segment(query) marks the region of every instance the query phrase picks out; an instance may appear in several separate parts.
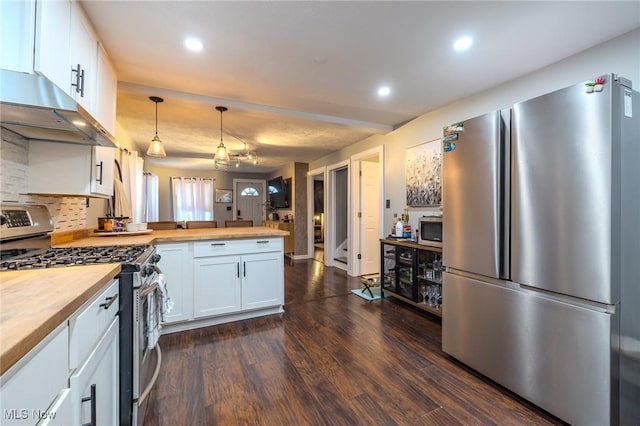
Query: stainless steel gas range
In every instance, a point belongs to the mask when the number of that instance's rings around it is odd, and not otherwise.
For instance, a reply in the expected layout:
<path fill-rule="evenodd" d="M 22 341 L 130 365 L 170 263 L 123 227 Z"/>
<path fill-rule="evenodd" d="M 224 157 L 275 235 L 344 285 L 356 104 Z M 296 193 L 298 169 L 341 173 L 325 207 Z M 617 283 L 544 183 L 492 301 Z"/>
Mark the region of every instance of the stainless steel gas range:
<path fill-rule="evenodd" d="M 152 245 L 119 245 L 65 248 L 51 248 L 50 232 L 54 230 L 52 218 L 46 206 L 10 204 L 0 206 L 0 270 L 27 270 L 109 263 L 121 263 L 121 271 L 119 275 L 119 323 L 120 415 L 120 425 L 142 425 L 144 418 L 145 402 L 157 377 L 161 363 L 161 353 L 157 341 L 160 319 L 160 311 L 163 300 L 158 284 L 161 273 L 157 265 L 160 259 Z"/>

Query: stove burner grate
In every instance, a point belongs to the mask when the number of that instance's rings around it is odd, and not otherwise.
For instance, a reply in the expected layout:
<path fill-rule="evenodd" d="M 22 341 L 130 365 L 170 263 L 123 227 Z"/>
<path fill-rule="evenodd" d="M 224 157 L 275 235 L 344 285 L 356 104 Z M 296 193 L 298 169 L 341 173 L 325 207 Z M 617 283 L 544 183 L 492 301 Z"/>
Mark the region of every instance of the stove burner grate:
<path fill-rule="evenodd" d="M 38 269 L 69 266 L 114 263 L 137 263 L 139 259 L 150 246 L 146 245 L 137 245 L 135 246 L 116 246 L 94 247 L 72 248 L 49 248 L 42 252 L 24 257 L 20 256 L 2 261 L 0 264 L 0 270 L 17 270 Z"/>

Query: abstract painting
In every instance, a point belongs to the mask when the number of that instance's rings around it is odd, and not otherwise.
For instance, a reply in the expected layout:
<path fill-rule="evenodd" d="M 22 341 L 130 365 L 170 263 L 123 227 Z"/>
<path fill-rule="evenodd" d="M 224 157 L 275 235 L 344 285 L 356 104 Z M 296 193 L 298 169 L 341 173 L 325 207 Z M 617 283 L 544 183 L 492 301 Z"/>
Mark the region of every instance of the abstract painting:
<path fill-rule="evenodd" d="M 440 138 L 408 149 L 406 155 L 406 204 L 409 206 L 440 206 L 442 199 L 442 187 L 441 183 L 442 171 L 442 144 Z"/>

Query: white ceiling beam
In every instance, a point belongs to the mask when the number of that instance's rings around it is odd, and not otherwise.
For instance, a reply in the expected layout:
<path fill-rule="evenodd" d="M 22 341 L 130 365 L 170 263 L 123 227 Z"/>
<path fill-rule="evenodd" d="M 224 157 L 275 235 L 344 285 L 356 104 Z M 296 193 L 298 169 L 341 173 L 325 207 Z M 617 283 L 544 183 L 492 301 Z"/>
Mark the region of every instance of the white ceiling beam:
<path fill-rule="evenodd" d="M 156 96 L 217 105 L 222 105 L 232 108 L 250 111 L 257 111 L 287 116 L 316 121 L 331 123 L 365 130 L 375 134 L 384 134 L 394 130 L 393 126 L 384 124 L 351 119 L 342 117 L 284 108 L 229 99 L 220 98 L 179 91 L 118 81 L 118 91 L 136 94 L 142 94 L 146 96 L 151 93 Z"/>

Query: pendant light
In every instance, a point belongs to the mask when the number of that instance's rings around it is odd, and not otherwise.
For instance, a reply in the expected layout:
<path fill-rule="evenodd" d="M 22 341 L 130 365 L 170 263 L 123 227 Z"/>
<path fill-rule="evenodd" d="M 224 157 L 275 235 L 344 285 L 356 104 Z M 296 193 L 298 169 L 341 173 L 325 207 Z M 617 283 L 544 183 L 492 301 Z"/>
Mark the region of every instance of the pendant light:
<path fill-rule="evenodd" d="M 155 135 L 151 142 L 147 151 L 147 156 L 158 157 L 166 157 L 166 153 L 162 144 L 162 142 L 158 136 L 157 126 L 158 122 L 158 103 L 163 102 L 163 98 L 152 96 L 148 98 L 155 103 Z"/>
<path fill-rule="evenodd" d="M 217 162 L 221 161 L 225 162 L 229 162 L 230 160 L 229 152 L 223 142 L 223 133 L 222 116 L 223 112 L 227 111 L 227 108 L 223 106 L 216 106 L 215 109 L 220 112 L 220 143 L 217 148 L 215 153 L 214 160 Z"/>

